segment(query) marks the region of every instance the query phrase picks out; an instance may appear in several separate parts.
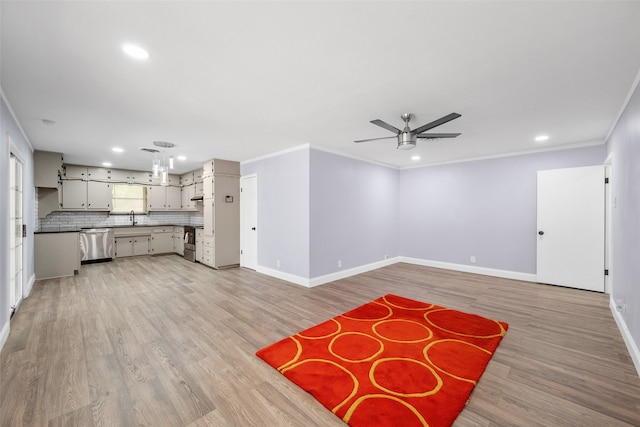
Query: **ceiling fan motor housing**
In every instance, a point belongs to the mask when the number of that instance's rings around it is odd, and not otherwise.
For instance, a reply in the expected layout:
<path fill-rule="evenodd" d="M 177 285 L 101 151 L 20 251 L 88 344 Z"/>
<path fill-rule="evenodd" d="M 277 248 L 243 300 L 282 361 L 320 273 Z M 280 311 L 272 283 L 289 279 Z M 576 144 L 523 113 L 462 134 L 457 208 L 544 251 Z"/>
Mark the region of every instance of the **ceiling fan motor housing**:
<path fill-rule="evenodd" d="M 404 150 L 409 150 L 415 148 L 417 139 L 415 134 L 411 132 L 404 131 L 397 135 L 398 142 L 397 149 Z"/>

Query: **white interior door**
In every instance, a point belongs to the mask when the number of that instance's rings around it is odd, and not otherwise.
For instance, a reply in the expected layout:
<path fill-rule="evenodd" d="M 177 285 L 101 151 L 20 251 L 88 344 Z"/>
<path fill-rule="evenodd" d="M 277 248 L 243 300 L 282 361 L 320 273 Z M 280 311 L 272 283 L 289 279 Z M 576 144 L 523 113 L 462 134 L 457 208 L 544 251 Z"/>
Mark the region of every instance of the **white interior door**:
<path fill-rule="evenodd" d="M 22 299 L 23 291 L 23 216 L 23 193 L 22 182 L 23 166 L 21 161 L 12 153 L 10 156 L 10 178 L 9 182 L 10 188 L 9 204 L 10 230 L 9 234 L 10 240 L 10 309 L 13 314 Z"/>
<path fill-rule="evenodd" d="M 241 192 L 240 196 L 241 218 L 241 258 L 240 262 L 241 266 L 247 268 L 255 270 L 257 267 L 257 229 L 258 205 L 257 198 L 257 175 L 250 175 L 241 178 Z"/>
<path fill-rule="evenodd" d="M 537 278 L 538 282 L 596 291 L 604 292 L 605 232 L 605 166 L 590 166 L 577 168 L 537 171 L 537 223 L 538 227 L 537 258 Z"/>

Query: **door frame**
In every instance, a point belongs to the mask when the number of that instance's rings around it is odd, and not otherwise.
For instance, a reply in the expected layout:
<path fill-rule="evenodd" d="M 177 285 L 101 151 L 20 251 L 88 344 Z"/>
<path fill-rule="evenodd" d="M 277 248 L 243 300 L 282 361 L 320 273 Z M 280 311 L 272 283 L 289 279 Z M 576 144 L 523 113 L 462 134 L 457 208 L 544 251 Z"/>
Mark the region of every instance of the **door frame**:
<path fill-rule="evenodd" d="M 244 262 L 243 249 L 245 247 L 246 231 L 245 223 L 247 215 L 248 203 L 242 203 L 243 197 L 242 187 L 244 182 L 249 179 L 255 179 L 255 205 L 254 203 L 256 221 L 257 223 L 258 213 L 258 177 L 255 173 L 253 174 L 240 176 L 240 186 L 241 190 L 240 197 L 240 241 L 241 245 L 240 264 L 241 267 L 246 267 Z M 256 231 L 255 240 L 255 246 L 256 262 L 255 266 L 257 269 L 258 263 L 257 264 L 258 255 L 258 235 Z"/>
<path fill-rule="evenodd" d="M 25 177 L 26 161 L 19 149 L 12 139 L 11 135 L 8 131 L 5 135 L 7 142 L 7 160 L 11 163 L 11 156 L 16 157 L 22 164 L 21 170 L 22 200 L 22 221 L 25 226 L 26 214 L 25 208 L 26 204 Z M 28 248 L 28 239 L 23 236 L 22 247 L 22 276 L 21 291 L 19 297 L 16 302 L 15 307 L 12 313 L 11 306 L 11 301 L 7 299 L 7 308 L 11 317 L 16 313 L 24 298 L 28 296 L 27 260 Z M 6 213 L 9 220 L 7 224 L 8 238 L 14 230 L 11 230 L 11 222 L 10 201 L 6 199 Z M 10 187 L 10 167 L 8 167 L 6 179 L 9 185 L 9 197 L 13 197 L 14 195 Z M 5 279 L 9 279 L 13 268 L 10 265 L 7 273 L 9 276 Z M 8 250 L 7 254 L 11 250 L 9 237 L 7 243 Z M 6 281 L 10 284 L 10 280 Z"/>
<path fill-rule="evenodd" d="M 604 161 L 606 182 L 605 187 L 605 269 L 608 273 L 605 277 L 605 294 L 612 294 L 613 290 L 613 223 L 612 218 L 614 206 L 613 187 L 613 153 L 610 153 Z"/>

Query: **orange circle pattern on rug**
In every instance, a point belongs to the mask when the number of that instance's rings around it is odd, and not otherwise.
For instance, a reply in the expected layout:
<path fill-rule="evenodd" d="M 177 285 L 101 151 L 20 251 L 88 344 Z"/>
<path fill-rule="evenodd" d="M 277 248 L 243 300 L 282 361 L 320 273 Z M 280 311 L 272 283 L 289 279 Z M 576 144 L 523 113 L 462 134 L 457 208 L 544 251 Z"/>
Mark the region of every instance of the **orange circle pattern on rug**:
<path fill-rule="evenodd" d="M 420 323 L 414 321 L 402 319 L 390 319 L 377 322 L 372 327 L 372 331 L 378 336 L 389 341 L 399 343 L 416 343 L 429 340 L 433 336 L 433 332 L 426 326 Z"/>
<path fill-rule="evenodd" d="M 375 301 L 366 304 L 339 316 L 352 320 L 365 321 L 376 321 L 383 320 L 390 317 L 393 313 L 391 308 L 385 305 Z"/>
<path fill-rule="evenodd" d="M 436 393 L 441 389 L 443 382 L 432 367 L 423 362 L 407 358 L 387 358 L 376 360 L 373 364 L 370 370 L 369 377 L 373 385 L 380 390 L 396 396 L 405 397 L 425 397 Z"/>
<path fill-rule="evenodd" d="M 349 370 L 338 364 L 329 360 L 313 359 L 309 359 L 291 365 L 280 372 L 287 375 L 293 382 L 300 381 L 312 381 L 317 389 L 327 388 L 334 392 L 333 386 L 335 383 L 348 384 L 336 393 L 331 394 L 333 398 L 329 402 L 330 408 L 334 413 L 351 398 L 356 395 L 359 385 L 359 381 Z M 316 381 L 318 373 L 322 373 L 326 376 L 331 378 L 332 382 L 320 384 Z"/>
<path fill-rule="evenodd" d="M 454 378 L 476 384 L 475 378 L 479 377 L 483 373 L 473 368 L 481 365 L 482 360 L 491 356 L 491 352 L 473 344 L 462 341 L 451 339 L 446 339 L 433 342 L 426 346 L 424 350 L 425 359 L 433 365 L 438 370 Z"/>
<path fill-rule="evenodd" d="M 289 337 L 288 339 L 282 341 L 282 349 L 279 353 L 277 358 L 274 362 L 274 365 L 279 367 L 276 369 L 280 370 L 288 365 L 297 361 L 300 356 L 302 352 L 302 348 L 301 344 L 298 340 L 293 337 Z"/>
<path fill-rule="evenodd" d="M 383 301 L 384 301 L 389 305 L 393 307 L 402 309 L 407 310 L 418 310 L 423 311 L 434 307 L 434 304 L 423 303 L 423 302 L 411 300 L 393 295 L 389 294 L 382 297 Z"/>
<path fill-rule="evenodd" d="M 338 334 L 341 330 L 341 325 L 338 321 L 334 319 L 329 320 L 306 330 L 300 333 L 296 334 L 297 336 L 308 339 L 323 339 Z"/>
<path fill-rule="evenodd" d="M 314 397 L 352 427 L 387 426 L 426 426 L 437 427 L 450 426 L 466 403 L 475 385 L 485 369 L 508 327 L 506 323 L 394 295 L 386 295 L 262 349 L 256 354 Z"/>
<path fill-rule="evenodd" d="M 479 316 L 445 308 L 434 310 L 425 313 L 424 318 L 433 326 L 447 332 L 462 336 L 480 338 L 489 338 L 500 337 L 504 335 L 506 331 L 499 322 Z"/>
<path fill-rule="evenodd" d="M 347 332 L 336 336 L 330 341 L 328 349 L 331 354 L 343 361 L 354 363 L 370 361 L 380 354 L 384 349 L 384 344 L 376 338 L 370 335 L 359 332 Z"/>
<path fill-rule="evenodd" d="M 428 427 L 429 425 L 417 409 L 408 403 L 396 397 L 380 394 L 370 394 L 359 397 L 356 401 L 349 409 L 344 417 L 344 421 L 351 425 L 370 425 L 370 419 L 375 417 L 375 427 L 395 427 L 399 425 L 398 420 L 401 419 L 403 427 Z M 364 412 L 366 414 L 361 422 L 358 418 L 360 414 Z M 402 415 L 398 415 L 399 411 Z"/>

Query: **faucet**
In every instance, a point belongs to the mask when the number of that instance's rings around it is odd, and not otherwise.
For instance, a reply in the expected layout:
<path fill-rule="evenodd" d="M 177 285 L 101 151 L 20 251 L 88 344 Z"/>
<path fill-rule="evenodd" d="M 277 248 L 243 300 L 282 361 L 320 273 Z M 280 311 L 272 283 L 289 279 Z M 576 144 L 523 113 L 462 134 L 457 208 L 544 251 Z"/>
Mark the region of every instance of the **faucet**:
<path fill-rule="evenodd" d="M 137 223 L 137 221 L 135 221 L 135 214 L 134 210 L 131 210 L 129 219 L 132 223 L 132 224 L 134 227 Z"/>

